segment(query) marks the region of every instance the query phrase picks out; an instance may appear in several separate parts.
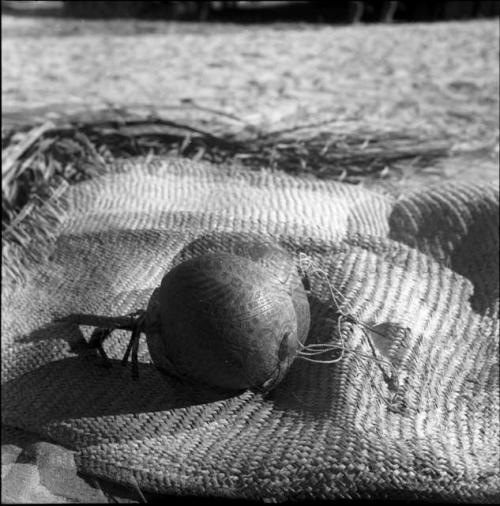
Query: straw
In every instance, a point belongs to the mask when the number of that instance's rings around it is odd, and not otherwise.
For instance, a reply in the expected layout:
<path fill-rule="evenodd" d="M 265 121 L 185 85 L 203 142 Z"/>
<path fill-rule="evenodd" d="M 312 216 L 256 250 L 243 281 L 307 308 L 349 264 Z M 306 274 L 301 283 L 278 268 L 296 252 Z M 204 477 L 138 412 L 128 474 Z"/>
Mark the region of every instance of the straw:
<path fill-rule="evenodd" d="M 2 154 L 2 228 L 6 228 L 36 195 L 43 199 L 56 181 L 62 179 L 71 184 L 106 173 L 113 159 L 148 155 L 181 156 L 225 166 L 234 165 L 259 170 L 263 167 L 314 177 L 334 179 L 354 184 L 370 179 L 397 177 L 401 172 L 401 165 L 411 167 L 415 171 L 433 161 L 448 157 L 454 145 L 446 136 L 430 137 L 428 133 L 395 126 L 389 128 L 382 125 L 362 126 L 357 121 L 333 120 L 304 124 L 280 130 L 257 128 L 221 111 L 204 108 L 195 109 L 198 118 L 181 120 L 174 120 L 161 111 L 110 108 L 97 111 L 85 111 L 65 115 L 61 113 L 42 124 L 7 123 L 2 130 L 3 149 Z"/>

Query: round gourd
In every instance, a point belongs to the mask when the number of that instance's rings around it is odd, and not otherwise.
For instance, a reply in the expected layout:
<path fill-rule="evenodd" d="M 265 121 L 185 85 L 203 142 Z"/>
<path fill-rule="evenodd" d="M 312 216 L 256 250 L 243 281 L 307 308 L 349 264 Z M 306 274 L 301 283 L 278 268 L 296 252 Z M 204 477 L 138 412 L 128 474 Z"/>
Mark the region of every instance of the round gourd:
<path fill-rule="evenodd" d="M 130 315 L 115 317 L 75 314 L 63 319 L 69 322 L 96 327 L 88 344 L 98 350 L 107 366 L 112 365 L 104 350 L 103 343 L 114 329 L 123 329 L 133 332 L 122 362 L 124 366 L 132 353 L 132 377 L 138 378 L 138 353 L 140 333 L 145 332 L 151 358 L 157 368 L 180 378 L 227 390 L 253 389 L 263 391 L 271 390 L 282 380 L 308 335 L 310 322 L 310 311 L 307 296 L 293 260 L 283 248 L 248 235 L 229 233 L 215 233 L 201 236 L 186 246 L 173 260 L 173 267 L 163 278 L 160 287 L 154 290 L 146 309 Z"/>
<path fill-rule="evenodd" d="M 308 335 L 310 324 L 310 308 L 304 286 L 298 274 L 294 260 L 285 250 L 269 238 L 265 238 L 253 234 L 233 232 L 222 232 L 218 231 L 204 234 L 192 241 L 178 254 L 173 263 L 176 265 L 192 258 L 209 253 L 230 253 L 254 261 L 267 270 L 270 276 L 276 277 L 292 299 L 297 316 L 298 332 L 299 340 L 304 343 Z"/>
<path fill-rule="evenodd" d="M 309 309 L 306 295 L 294 267 L 290 269 L 289 259 L 279 250 L 265 247 L 247 254 L 247 258 L 229 253 L 216 253 L 204 255 L 182 262 L 165 275 L 160 286 L 151 297 L 147 310 L 145 329 L 151 358 L 157 367 L 179 376 L 224 389 L 253 389 L 269 390 L 278 384 L 287 372 L 296 354 L 300 342 L 304 343 L 309 327 Z"/>

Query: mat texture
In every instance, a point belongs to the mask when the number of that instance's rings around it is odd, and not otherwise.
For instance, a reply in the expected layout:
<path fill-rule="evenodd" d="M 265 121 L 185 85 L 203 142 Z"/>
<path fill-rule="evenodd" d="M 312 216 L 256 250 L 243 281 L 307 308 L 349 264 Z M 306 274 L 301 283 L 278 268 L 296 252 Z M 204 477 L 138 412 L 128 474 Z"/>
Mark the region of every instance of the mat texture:
<path fill-rule="evenodd" d="M 280 174 L 226 170 L 182 160 L 137 159 L 117 164 L 115 172 L 68 188 L 57 203 L 46 204 L 18 227 L 27 237 L 22 246 L 8 240 L 4 247 L 2 303 L 2 423 L 38 434 L 73 451 L 79 471 L 151 492 L 264 499 L 343 498 L 386 498 L 492 501 L 500 499 L 499 456 L 499 399 L 498 190 L 495 186 L 449 183 L 428 187 L 400 196 L 334 182 L 303 180 Z M 229 396 L 196 388 L 159 373 L 151 363 L 144 339 L 140 348 L 140 379 L 137 383 L 119 362 L 128 342 L 126 332 L 116 332 L 105 345 L 114 365 L 109 370 L 83 346 L 92 329 L 53 322 L 71 313 L 124 314 L 144 307 L 166 271 L 189 251 L 189 243 L 208 234 L 207 248 L 224 248 L 229 233 L 251 233 L 278 241 L 297 259 L 302 252 L 327 273 L 329 281 L 342 293 L 346 308 L 363 321 L 389 329 L 394 321 L 411 329 L 384 349 L 397 371 L 400 385 L 396 407 L 389 408 L 380 394 L 390 394 L 380 370 L 372 361 L 356 359 L 351 353 L 335 364 L 317 364 L 296 360 L 284 381 L 268 396 L 250 392 Z M 309 342 L 323 342 L 333 336 L 335 315 L 326 284 L 313 278 L 310 300 L 312 320 Z M 370 347 L 355 327 L 349 335 L 349 348 L 369 355 Z"/>

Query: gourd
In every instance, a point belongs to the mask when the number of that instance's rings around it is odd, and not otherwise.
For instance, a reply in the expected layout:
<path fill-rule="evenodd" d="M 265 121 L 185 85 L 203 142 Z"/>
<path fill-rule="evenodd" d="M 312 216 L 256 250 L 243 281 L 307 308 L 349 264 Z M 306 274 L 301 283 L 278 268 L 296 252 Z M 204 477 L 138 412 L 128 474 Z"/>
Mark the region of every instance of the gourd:
<path fill-rule="evenodd" d="M 152 361 L 159 370 L 186 380 L 226 390 L 254 389 L 260 391 L 268 391 L 274 388 L 285 376 L 309 332 L 310 313 L 307 295 L 293 260 L 284 249 L 272 243 L 231 235 L 225 247 L 215 247 L 209 236 L 194 242 L 179 256 L 178 263 L 164 275 L 160 285 L 151 295 L 146 311 L 135 316 L 111 318 L 79 315 L 72 322 L 101 326 L 93 332 L 89 345 L 98 349 L 103 357 L 107 360 L 102 344 L 114 328 L 129 329 L 132 335 L 122 363 L 126 363 L 131 352 L 133 377 L 138 377 L 137 353 L 139 336 L 144 331 Z M 197 246 L 208 247 L 208 253 L 196 254 Z"/>

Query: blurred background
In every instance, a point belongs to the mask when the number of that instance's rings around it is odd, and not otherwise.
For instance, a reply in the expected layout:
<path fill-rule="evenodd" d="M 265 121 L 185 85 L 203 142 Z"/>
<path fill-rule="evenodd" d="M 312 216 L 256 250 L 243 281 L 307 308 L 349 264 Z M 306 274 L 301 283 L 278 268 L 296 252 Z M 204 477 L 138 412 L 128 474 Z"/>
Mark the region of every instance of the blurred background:
<path fill-rule="evenodd" d="M 196 20 L 202 21 L 215 20 L 232 20 L 262 22 L 281 19 L 341 23 L 366 22 L 421 21 L 432 21 L 466 19 L 498 16 L 500 12 L 500 4 L 496 1 L 434 1 L 430 0 L 414 1 L 387 1 L 381 0 L 336 2 L 314 1 L 197 1 L 16 1 L 2 0 L 2 10 L 9 13 L 26 14 L 37 11 L 46 15 L 60 14 L 71 17 L 90 18 L 109 18 L 132 17 L 149 19 Z"/>

